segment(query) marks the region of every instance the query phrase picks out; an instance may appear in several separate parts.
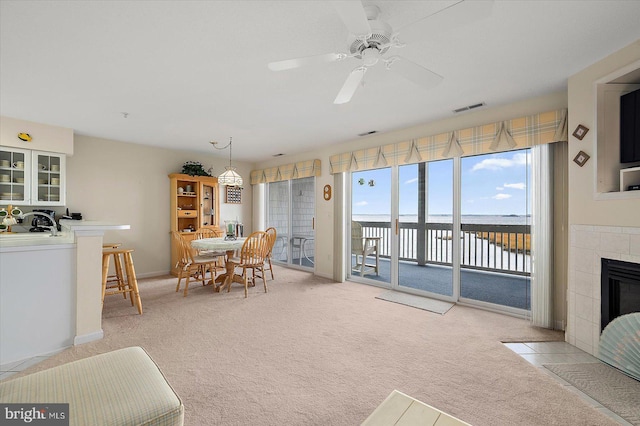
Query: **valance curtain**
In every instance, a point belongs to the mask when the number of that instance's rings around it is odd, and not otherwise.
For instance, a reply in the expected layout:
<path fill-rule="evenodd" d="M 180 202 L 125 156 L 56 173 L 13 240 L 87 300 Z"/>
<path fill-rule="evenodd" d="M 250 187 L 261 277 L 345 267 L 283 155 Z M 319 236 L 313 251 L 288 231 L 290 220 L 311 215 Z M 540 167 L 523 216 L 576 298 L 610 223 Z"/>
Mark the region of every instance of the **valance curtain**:
<path fill-rule="evenodd" d="M 568 140 L 567 121 L 567 110 L 563 109 L 518 118 L 454 131 L 391 144 L 334 155 L 330 157 L 330 174 L 400 165 L 458 157 L 521 149 L 539 145 Z"/>
<path fill-rule="evenodd" d="M 277 166 L 275 167 L 251 171 L 250 178 L 252 185 L 264 183 L 268 183 L 315 176 L 320 176 L 321 172 L 321 160 L 315 159 Z"/>

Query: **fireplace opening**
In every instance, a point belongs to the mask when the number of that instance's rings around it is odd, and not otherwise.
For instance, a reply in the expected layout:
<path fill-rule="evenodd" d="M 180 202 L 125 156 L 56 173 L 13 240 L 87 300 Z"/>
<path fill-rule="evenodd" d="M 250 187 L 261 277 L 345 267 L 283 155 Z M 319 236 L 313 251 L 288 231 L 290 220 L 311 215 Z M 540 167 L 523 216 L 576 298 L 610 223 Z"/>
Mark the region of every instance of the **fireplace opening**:
<path fill-rule="evenodd" d="M 640 264 L 609 259 L 601 258 L 601 332 L 605 328 L 607 324 L 619 316 L 634 312 L 640 312 Z"/>

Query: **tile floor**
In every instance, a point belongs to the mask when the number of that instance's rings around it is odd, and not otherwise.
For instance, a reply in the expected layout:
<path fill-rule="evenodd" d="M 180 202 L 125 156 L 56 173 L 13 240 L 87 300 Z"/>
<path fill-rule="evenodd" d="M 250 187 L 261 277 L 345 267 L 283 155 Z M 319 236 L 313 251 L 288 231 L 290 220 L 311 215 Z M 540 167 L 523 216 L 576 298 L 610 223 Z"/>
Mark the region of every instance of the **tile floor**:
<path fill-rule="evenodd" d="M 61 351 L 57 351 L 44 356 L 38 356 L 6 364 L 0 365 L 0 380 L 5 379 L 17 373 L 43 361 Z"/>
<path fill-rule="evenodd" d="M 545 373 L 557 380 L 570 391 L 575 393 L 590 405 L 599 411 L 616 421 L 621 425 L 632 426 L 631 424 L 570 384 L 543 366 L 545 364 L 601 362 L 597 358 L 565 342 L 527 342 L 523 343 L 504 343 L 504 345 L 525 359 Z"/>

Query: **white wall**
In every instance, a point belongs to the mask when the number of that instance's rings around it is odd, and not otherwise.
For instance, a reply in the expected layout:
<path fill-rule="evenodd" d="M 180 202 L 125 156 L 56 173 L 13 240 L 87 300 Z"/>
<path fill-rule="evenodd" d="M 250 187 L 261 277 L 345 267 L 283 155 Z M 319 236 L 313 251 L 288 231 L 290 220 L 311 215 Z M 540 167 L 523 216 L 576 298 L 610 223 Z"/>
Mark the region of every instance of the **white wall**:
<path fill-rule="evenodd" d="M 169 173 L 179 173 L 186 161 L 200 161 L 206 170 L 213 165 L 215 175 L 220 174 L 228 163 L 228 157 L 219 157 L 185 151 L 164 149 L 85 136 L 75 135 L 74 155 L 67 158 L 67 206 L 70 212 L 81 212 L 85 220 L 103 220 L 130 224 L 132 229 L 124 231 L 110 231 L 105 234 L 104 241 L 118 242 L 135 250 L 133 254 L 137 276 L 142 277 L 167 273 L 170 268 L 170 214 Z M 248 182 L 251 165 L 234 161 L 234 165 L 246 181 L 241 204 L 225 204 L 223 187 L 220 192 L 220 216 L 222 220 L 239 218 L 245 225 L 245 233 L 251 232 L 252 216 L 252 189 Z"/>
<path fill-rule="evenodd" d="M 640 39 L 625 48 L 612 54 L 582 71 L 570 77 L 568 81 L 568 91 L 569 159 L 569 224 L 628 226 L 636 227 L 640 226 L 640 192 L 635 199 L 621 199 L 597 200 L 595 191 L 597 154 L 596 107 L 596 91 L 595 82 L 603 77 L 636 61 L 640 60 Z M 592 157 L 584 166 L 579 168 L 572 160 L 581 149 Z M 580 123 L 590 129 L 582 141 L 570 135 Z"/>
<path fill-rule="evenodd" d="M 25 120 L 2 116 L 0 119 L 0 144 L 3 145 L 16 148 L 61 153 L 69 155 L 73 154 L 73 130 L 68 128 L 37 123 Z M 18 138 L 18 133 L 27 133 L 32 137 L 31 141 L 26 142 Z"/>
<path fill-rule="evenodd" d="M 640 262 L 640 192 L 621 194 L 604 194 L 614 198 L 608 199 L 596 193 L 597 149 L 596 82 L 640 59 L 640 39 L 632 44 L 612 54 L 569 78 L 568 83 L 569 138 L 568 151 L 568 188 L 570 240 L 569 248 L 567 325 L 565 339 L 569 342 L 592 354 L 597 354 L 600 331 L 600 257 Z M 582 168 L 577 165 L 572 160 L 581 149 L 592 157 Z M 590 129 L 582 141 L 570 135 L 579 123 Z"/>

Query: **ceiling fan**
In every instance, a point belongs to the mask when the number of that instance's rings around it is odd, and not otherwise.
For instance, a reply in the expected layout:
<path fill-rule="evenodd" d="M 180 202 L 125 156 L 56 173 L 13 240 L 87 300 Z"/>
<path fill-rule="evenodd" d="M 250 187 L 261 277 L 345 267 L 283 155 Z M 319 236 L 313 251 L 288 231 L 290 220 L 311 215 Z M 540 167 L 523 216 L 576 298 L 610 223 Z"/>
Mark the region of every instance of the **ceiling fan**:
<path fill-rule="evenodd" d="M 339 61 L 349 58 L 357 58 L 362 62 L 351 71 L 335 99 L 333 104 L 342 104 L 350 101 L 361 83 L 367 70 L 379 62 L 383 62 L 386 69 L 399 75 L 426 89 L 434 87 L 443 80 L 442 76 L 418 64 L 398 55 L 384 57 L 386 53 L 406 46 L 399 39 L 399 34 L 405 36 L 422 32 L 424 26 L 429 24 L 429 29 L 448 29 L 474 21 L 490 15 L 493 1 L 461 0 L 402 29 L 398 32 L 394 32 L 390 25 L 380 19 L 380 9 L 372 4 L 364 5 L 359 1 L 330 1 L 350 33 L 347 42 L 348 53 L 331 53 L 273 62 L 268 64 L 268 68 L 274 71 L 281 71 L 306 66 Z"/>

